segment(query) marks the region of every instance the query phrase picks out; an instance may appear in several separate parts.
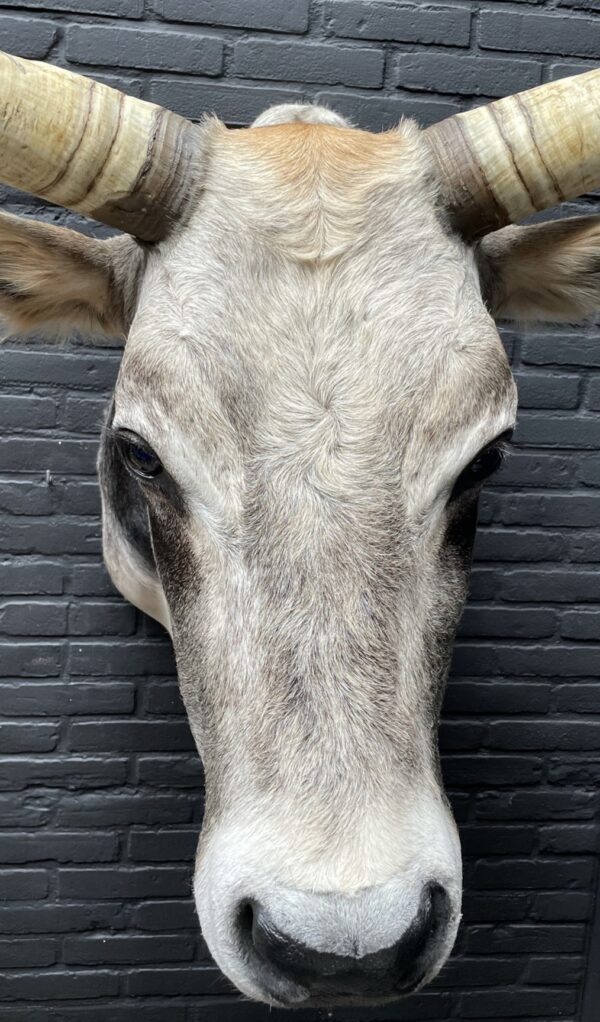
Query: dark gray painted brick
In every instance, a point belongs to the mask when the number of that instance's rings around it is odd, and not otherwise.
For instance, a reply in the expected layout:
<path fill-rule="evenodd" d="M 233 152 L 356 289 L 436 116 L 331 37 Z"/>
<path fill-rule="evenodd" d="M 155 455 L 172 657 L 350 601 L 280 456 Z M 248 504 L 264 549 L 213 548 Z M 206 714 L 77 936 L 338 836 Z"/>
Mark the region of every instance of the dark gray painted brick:
<path fill-rule="evenodd" d="M 599 11 L 600 9 L 600 0 L 558 0 L 558 7 L 577 8 L 586 10 Z"/>
<path fill-rule="evenodd" d="M 5 553 L 62 555 L 68 547 L 71 553 L 96 554 L 101 553 L 100 526 L 96 521 L 71 519 L 55 517 L 44 519 L 29 518 L 25 520 L 21 517 L 16 516 L 0 520 L 0 551 Z"/>
<path fill-rule="evenodd" d="M 31 350 L 30 348 L 16 348 L 4 347 L 0 364 L 0 384 L 15 382 L 52 384 L 104 390 L 114 385 L 118 368 L 118 357 L 110 352 L 99 352 L 92 354 L 76 351 Z"/>
<path fill-rule="evenodd" d="M 87 602 L 79 601 L 69 608 L 68 623 L 68 631 L 70 635 L 119 635 L 128 636 L 133 634 L 136 629 L 136 612 L 132 605 L 104 600 L 97 602 Z"/>
<path fill-rule="evenodd" d="M 566 17 L 557 13 L 527 13 L 493 10 L 483 10 L 480 18 L 479 39 L 481 47 L 509 51 L 560 54 L 573 56 L 598 57 L 598 41 L 597 37 L 598 23 L 593 18 L 576 16 Z"/>
<path fill-rule="evenodd" d="M 76 965 L 96 965 L 174 962 L 191 961 L 195 954 L 196 942 L 194 937 L 168 935 L 164 934 L 158 937 L 147 935 L 102 935 L 78 936 L 66 938 L 63 944 L 64 963 Z"/>
<path fill-rule="evenodd" d="M 44 899 L 48 892 L 48 875 L 45 870 L 21 869 L 0 869 L 0 900 L 7 901 L 17 901 L 25 899 Z"/>
<path fill-rule="evenodd" d="M 172 830 L 159 832 L 131 830 L 128 848 L 130 859 L 137 861 L 167 861 L 181 859 L 192 859 L 195 853 L 198 842 L 198 830 Z"/>
<path fill-rule="evenodd" d="M 400 88 L 466 95 L 497 97 L 540 85 L 542 65 L 534 61 L 516 61 L 509 59 L 468 56 L 461 53 L 435 53 L 420 52 L 400 55 L 397 62 L 397 72 L 396 83 Z"/>
<path fill-rule="evenodd" d="M 166 645 L 160 645 L 141 642 L 123 642 L 118 645 L 108 642 L 72 642 L 70 653 L 70 671 L 75 675 L 124 675 L 175 674 L 172 650 Z"/>
<path fill-rule="evenodd" d="M 85 482 L 79 479 L 75 482 L 68 482 L 53 486 L 59 508 L 70 515 L 80 515 L 93 516 L 99 519 L 101 512 L 100 492 L 96 481 Z"/>
<path fill-rule="evenodd" d="M 31 9 L 48 10 L 81 14 L 88 13 L 111 17 L 140 18 L 143 13 L 143 0 L 48 0 L 8 0 L 1 0 L 0 7 L 19 7 Z"/>
<path fill-rule="evenodd" d="M 454 786 L 483 788 L 528 785 L 534 784 L 541 780 L 544 763 L 540 757 L 517 756 L 513 757 L 503 756 L 484 757 L 478 754 L 471 756 L 453 756 L 444 758 L 442 765 L 446 785 Z"/>
<path fill-rule="evenodd" d="M 564 60 L 555 64 L 551 64 L 547 70 L 547 76 L 548 80 L 553 81 L 579 74 L 595 69 L 596 65 L 594 61 L 590 60 L 589 62 L 579 61 L 565 61 Z"/>
<path fill-rule="evenodd" d="M 507 860 L 481 861 L 476 864 L 471 875 L 471 883 L 478 889 L 500 890 L 506 888 L 510 890 L 517 889 L 534 889 L 589 888 L 592 878 L 594 864 L 591 859 L 565 859 L 558 863 L 555 858 L 545 860 L 540 858 L 514 859 Z"/>
<path fill-rule="evenodd" d="M 542 720 L 496 721 L 489 724 L 485 742 L 488 748 L 510 749 L 520 747 L 521 741 L 531 749 L 572 750 L 576 751 L 595 750 L 600 748 L 600 721 L 567 721 L 543 719 Z"/>
<path fill-rule="evenodd" d="M 4 997 L 7 1001 L 18 1000 L 27 1001 L 65 999 L 89 999 L 109 996 L 117 994 L 119 989 L 119 977 L 106 971 L 91 971 L 83 970 L 76 972 L 61 969 L 54 971 L 48 970 L 42 973 L 37 973 L 32 970 L 20 973 L 6 974 L 0 976 Z"/>
<path fill-rule="evenodd" d="M 55 601 L 51 602 L 47 601 L 16 601 L 0 604 L 0 634 L 4 635 L 25 636 L 64 636 L 67 626 L 67 604 Z"/>
<path fill-rule="evenodd" d="M 569 1012 L 575 1012 L 578 1000 L 573 992 L 564 990 L 546 991 L 524 990 L 520 995 L 520 1005 L 516 1004 L 512 993 L 506 991 L 470 992 L 462 996 L 461 1005 L 462 1017 L 466 1019 L 509 1018 L 523 1017 L 524 1012 L 550 1016 L 563 1016 Z"/>
<path fill-rule="evenodd" d="M 125 741 L 130 752 L 151 749 L 158 751 L 186 749 L 195 748 L 187 721 L 164 721 L 131 721 L 120 723 L 110 721 L 104 722 L 78 722 L 71 724 L 69 735 L 69 748 L 75 751 L 83 751 L 121 749 Z"/>
<path fill-rule="evenodd" d="M 84 931 L 119 926 L 119 915 L 123 913 L 121 906 L 107 903 L 85 905 L 43 904 L 0 907 L 0 922 L 1 932 L 6 934 L 67 933 L 74 931 Z"/>
<path fill-rule="evenodd" d="M 594 410 L 600 410 L 600 378 L 591 378 L 588 393 L 588 406 Z"/>
<path fill-rule="evenodd" d="M 484 923 L 492 921 L 501 922 L 519 922 L 526 919 L 531 899 L 529 893 L 502 892 L 500 895 L 486 892 L 482 894 L 468 893 L 463 901 L 463 917 L 466 923 Z M 519 961 L 518 957 L 515 961 Z"/>
<path fill-rule="evenodd" d="M 577 418 L 561 414 L 552 415 L 530 413 L 520 415 L 514 436 L 515 442 L 525 445 L 545 447 L 559 447 L 575 449 L 598 449 L 600 445 L 600 421 L 592 416 Z"/>
<path fill-rule="evenodd" d="M 59 880 L 59 893 L 61 898 L 101 900 L 129 898 L 170 897 L 181 897 L 188 894 L 190 886 L 190 873 L 188 868 L 171 866 L 135 867 L 120 866 L 92 868 L 67 868 L 62 871 Z"/>
<path fill-rule="evenodd" d="M 560 487 L 568 487 L 573 488 L 577 478 L 579 464 L 581 459 L 579 455 L 551 454 L 539 452 L 520 451 L 514 447 L 507 454 L 502 466 L 494 477 L 488 491 L 501 487 L 506 487 L 513 491 L 521 487 L 533 488 L 537 487 L 545 489 Z M 484 493 L 481 505 L 482 513 L 480 518 L 483 522 L 488 500 L 490 507 L 494 508 L 494 499 Z"/>
<path fill-rule="evenodd" d="M 0 48 L 15 55 L 31 59 L 42 59 L 47 56 L 57 37 L 57 27 L 50 22 L 26 17 L 15 17 L 0 15 Z"/>
<path fill-rule="evenodd" d="M 483 607 L 478 606 L 467 608 L 461 620 L 458 632 L 463 636 L 479 636 L 509 638 L 514 637 L 540 638 L 552 636 L 556 630 L 558 622 L 557 613 L 550 610 L 538 609 Z"/>
<path fill-rule="evenodd" d="M 448 712 L 464 715 L 474 714 L 478 716 L 499 714 L 546 713 L 550 708 L 553 690 L 552 685 L 537 680 L 530 682 L 511 682 L 505 679 L 498 681 L 464 681 L 452 678 L 446 690 L 445 705 Z"/>
<path fill-rule="evenodd" d="M 522 344 L 522 356 L 523 362 L 534 365 L 550 365 L 600 367 L 600 353 L 595 336 L 584 334 L 566 334 L 534 335 L 525 337 Z"/>
<path fill-rule="evenodd" d="M 146 713 L 163 715 L 168 714 L 183 715 L 185 711 L 177 681 L 164 682 L 148 682 L 143 693 L 144 699 L 144 708 Z"/>
<path fill-rule="evenodd" d="M 11 938 L 9 939 L 0 939 L 0 968 L 5 969 L 30 968 L 34 967 L 49 966 L 55 964 L 59 950 L 58 943 L 53 939 L 27 938 L 19 939 Z"/>
<path fill-rule="evenodd" d="M 538 986 L 543 985 L 555 985 L 566 984 L 572 986 L 577 985 L 581 980 L 585 964 L 581 955 L 565 956 L 556 956 L 532 957 L 529 962 L 525 976 L 528 983 Z"/>
<path fill-rule="evenodd" d="M 0 511 L 10 514 L 25 515 L 44 515 L 51 514 L 54 509 L 55 503 L 53 491 L 47 483 L 15 479 L 0 481 Z"/>
<path fill-rule="evenodd" d="M 567 539 L 558 532 L 539 531 L 530 528 L 526 531 L 505 528 L 499 529 L 486 529 L 480 528 L 477 534 L 475 545 L 475 561 L 500 561 L 504 562 L 527 561 L 531 562 L 542 561 L 557 561 L 563 558 L 567 550 Z"/>
<path fill-rule="evenodd" d="M 0 678 L 55 678 L 60 672 L 60 664 L 62 656 L 62 648 L 56 643 L 17 643 L 1 642 L 0 647 Z"/>
<path fill-rule="evenodd" d="M 186 929 L 191 929 L 195 927 L 197 919 L 193 902 L 190 900 L 154 901 L 140 904 L 134 911 L 133 920 L 137 929 L 154 931 Z"/>
<path fill-rule="evenodd" d="M 35 559 L 14 557 L 9 560 L 0 561 L 0 592 L 5 595 L 62 595 L 64 584 L 63 578 L 64 568 L 60 563 L 54 563 Z"/>
<path fill-rule="evenodd" d="M 38 471 L 71 472 L 90 474 L 95 472 L 97 446 L 96 442 L 55 439 L 0 438 L 0 470 L 20 470 L 25 463 Z"/>
<path fill-rule="evenodd" d="M 167 756 L 154 755 L 148 756 L 139 756 L 137 766 L 137 778 L 141 783 L 159 787 L 170 787 L 175 782 L 179 788 L 189 788 L 200 791 L 203 777 L 201 764 L 197 756 Z"/>
<path fill-rule="evenodd" d="M 0 429 L 25 429 L 29 430 L 53 427 L 56 423 L 57 410 L 56 403 L 52 398 L 29 395 L 6 394 L 0 396 Z"/>
<path fill-rule="evenodd" d="M 275 32 L 304 33 L 308 26 L 310 0 L 288 0 L 283 4 L 278 0 L 246 0 L 241 4 L 236 0 L 155 0 L 155 9 L 158 15 L 166 20 L 251 29 L 269 30 Z"/>
<path fill-rule="evenodd" d="M 289 43 L 253 39 L 239 41 L 235 47 L 235 74 L 249 78 L 269 79 L 348 85 L 377 89 L 383 82 L 384 56 L 379 48 L 361 48 L 329 44 L 297 42 Z"/>
<path fill-rule="evenodd" d="M 523 494 L 507 496 L 496 496 L 488 505 L 490 513 L 488 520 L 510 525 L 560 526 L 574 528 L 593 526 L 600 523 L 600 494 L 589 493 L 581 495 L 575 493 L 541 494 Z"/>
<path fill-rule="evenodd" d="M 552 824 L 540 827 L 540 851 L 556 854 L 573 853 L 577 854 L 596 853 L 600 850 L 600 832 L 593 824 Z"/>
<path fill-rule="evenodd" d="M 178 113 L 196 121 L 205 113 L 213 113 L 220 117 L 226 124 L 234 126 L 244 125 L 253 120 L 271 105 L 298 102 L 303 98 L 303 93 L 289 89 L 278 89 L 259 86 L 240 85 L 233 83 L 220 84 L 193 82 L 162 78 L 150 80 L 148 88 L 151 101 L 168 107 Z"/>
<path fill-rule="evenodd" d="M 190 823 L 194 804 L 187 798 L 171 794 L 146 796 L 133 791 L 125 793 L 109 793 L 103 794 L 83 793 L 68 800 L 63 800 L 56 813 L 56 821 L 62 827 L 104 827 L 127 826 L 138 824 L 149 825 L 156 824 L 167 825 L 171 823 Z"/>
<path fill-rule="evenodd" d="M 72 571 L 70 591 L 77 596 L 112 596 L 117 594 L 106 569 L 102 563 L 75 564 Z"/>
<path fill-rule="evenodd" d="M 520 963 L 518 959 L 503 958 L 495 957 L 481 960 L 465 957 L 452 959 L 448 962 L 435 982 L 435 986 L 455 988 L 473 984 L 473 975 L 477 975 L 477 984 L 484 986 L 505 984 L 509 985 L 519 978 L 519 967 Z"/>
<path fill-rule="evenodd" d="M 592 912 L 594 901 L 591 891 L 566 891 L 562 890 L 558 892 L 547 891 L 537 894 L 533 902 L 532 913 L 532 918 L 542 921 L 555 921 L 559 922 L 574 921 L 585 921 L 590 919 Z"/>
<path fill-rule="evenodd" d="M 84 395 L 68 395 L 65 405 L 64 425 L 69 430 L 75 432 L 90 433 L 96 436 L 103 422 L 107 407 L 107 403 L 105 399 Z"/>
<path fill-rule="evenodd" d="M 101 682 L 53 682 L 49 683 L 28 681 L 24 682 L 10 681 L 0 683 L 0 702 L 4 713 L 10 716 L 55 716 L 125 714 L 132 712 L 135 700 L 135 690 L 133 684 L 125 682 L 103 681 Z"/>
<path fill-rule="evenodd" d="M 565 638 L 600 641 L 600 611 L 589 610 L 580 607 L 579 609 L 565 612 L 563 613 L 560 634 Z"/>
<path fill-rule="evenodd" d="M 231 985 L 214 966 L 200 966 L 193 970 L 175 967 L 168 969 L 140 969 L 131 973 L 128 979 L 128 992 L 134 996 L 149 995 L 156 995 L 159 991 L 174 996 L 179 994 L 234 993 Z"/>
<path fill-rule="evenodd" d="M 4 755 L 16 752 L 46 752 L 55 749 L 59 740 L 59 725 L 55 723 L 38 723 L 33 727 L 28 723 L 18 722 L 10 722 L 5 719 L 0 725 L 0 748 Z"/>
<path fill-rule="evenodd" d="M 0 861 L 8 865 L 50 860 L 58 862 L 89 862 L 93 863 L 113 861 L 118 857 L 118 837 L 114 833 L 95 831 L 90 833 L 75 831 L 63 831 L 45 832 L 42 839 L 38 833 L 10 832 L 0 831 Z"/>
<path fill-rule="evenodd" d="M 109 66 L 164 70 L 176 70 L 206 75 L 216 75 L 221 71 L 223 59 L 223 44 L 213 36 L 205 36 L 185 32 L 148 30 L 140 34 L 137 30 L 115 27 L 72 25 L 66 31 L 66 57 L 74 63 L 93 64 L 99 63 Z"/>
<path fill-rule="evenodd" d="M 515 373 L 515 377 L 518 387 L 520 408 L 576 408 L 579 402 L 580 377 L 574 374 L 529 371 Z"/>
<path fill-rule="evenodd" d="M 66 790 L 70 789 L 81 790 L 117 786 L 126 783 L 128 768 L 128 760 L 122 757 L 107 757 L 47 756 L 34 758 L 25 756 L 21 750 L 21 756 L 3 756 L 1 763 L 0 789 L 9 788 L 18 789 L 37 784 L 48 788 L 57 787 Z M 21 742 L 20 749 L 24 749 L 27 742 Z M 0 739 L 4 725 L 0 724 Z M 9 741 L 5 746 L 11 752 Z M 15 751 L 15 742 L 11 750 Z M 36 733 L 40 730 L 37 724 Z"/>
<path fill-rule="evenodd" d="M 334 0 L 325 4 L 325 16 L 327 25 L 335 35 L 355 39 L 360 38 L 385 41 L 389 40 L 413 43 L 465 46 L 469 44 L 471 12 L 464 8 L 445 6 L 424 6 L 394 2 L 385 2 L 369 0 Z"/>
<path fill-rule="evenodd" d="M 545 953 L 562 953 L 581 952 L 585 938 L 585 929 L 583 925 L 555 925 L 551 926 L 533 925 L 509 925 L 504 927 L 483 926 L 471 928 L 467 933 L 464 945 L 465 950 L 480 953 L 508 953 L 512 954 Z"/>

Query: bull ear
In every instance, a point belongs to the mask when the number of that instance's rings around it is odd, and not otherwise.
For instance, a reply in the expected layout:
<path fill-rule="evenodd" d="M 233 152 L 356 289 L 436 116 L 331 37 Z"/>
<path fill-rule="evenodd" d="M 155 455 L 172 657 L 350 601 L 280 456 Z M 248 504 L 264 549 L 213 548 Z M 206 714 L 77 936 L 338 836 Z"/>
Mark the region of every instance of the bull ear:
<path fill-rule="evenodd" d="M 575 322 L 600 310 L 600 215 L 560 220 L 527 227 L 508 227 L 486 236 L 477 247 L 482 293 L 494 317 L 527 321 Z"/>
<path fill-rule="evenodd" d="M 0 217 L 0 315 L 13 330 L 51 329 L 56 332 L 73 326 L 94 333 L 116 336 L 126 334 L 131 319 L 139 277 L 145 258 L 144 247 L 126 234 L 103 242 L 71 230 L 2 213 Z"/>

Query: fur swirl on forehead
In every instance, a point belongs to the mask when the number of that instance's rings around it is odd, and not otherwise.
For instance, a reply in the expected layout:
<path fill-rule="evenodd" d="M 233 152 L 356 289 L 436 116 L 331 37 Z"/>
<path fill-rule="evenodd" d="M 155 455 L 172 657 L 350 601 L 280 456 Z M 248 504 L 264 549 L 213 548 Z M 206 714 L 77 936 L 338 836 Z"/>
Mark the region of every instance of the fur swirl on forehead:
<path fill-rule="evenodd" d="M 206 193 L 225 204 L 234 194 L 236 216 L 247 221 L 256 240 L 264 239 L 269 246 L 285 248 L 287 255 L 307 262 L 332 260 L 373 234 L 380 219 L 383 228 L 389 226 L 390 199 L 393 194 L 393 206 L 401 210 L 409 195 L 419 196 L 421 207 L 430 207 L 435 187 L 427 150 L 422 144 L 418 127 L 407 120 L 396 130 L 375 134 L 353 129 L 334 115 L 323 114 L 319 108 L 302 108 L 297 120 L 281 122 L 275 108 L 273 124 L 267 116 L 263 126 L 231 133 L 215 122 L 211 142 L 212 158 L 206 179 Z"/>

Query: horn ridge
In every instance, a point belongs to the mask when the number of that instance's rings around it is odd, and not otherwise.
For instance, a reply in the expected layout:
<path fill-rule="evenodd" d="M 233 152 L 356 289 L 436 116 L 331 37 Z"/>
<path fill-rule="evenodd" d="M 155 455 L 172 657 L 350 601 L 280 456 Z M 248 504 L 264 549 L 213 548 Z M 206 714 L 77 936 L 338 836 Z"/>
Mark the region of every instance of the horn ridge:
<path fill-rule="evenodd" d="M 594 189 L 600 185 L 600 68 L 541 86 L 453 116 L 427 129 L 425 133 L 438 168 L 443 194 L 455 225 L 467 237 L 472 239 Z"/>
<path fill-rule="evenodd" d="M 203 130 L 186 119 L 153 104 L 129 96 L 102 83 L 49 64 L 26 60 L 0 52 L 0 179 L 10 185 L 95 218 L 151 243 L 161 240 L 184 215 L 198 185 L 196 167 Z"/>

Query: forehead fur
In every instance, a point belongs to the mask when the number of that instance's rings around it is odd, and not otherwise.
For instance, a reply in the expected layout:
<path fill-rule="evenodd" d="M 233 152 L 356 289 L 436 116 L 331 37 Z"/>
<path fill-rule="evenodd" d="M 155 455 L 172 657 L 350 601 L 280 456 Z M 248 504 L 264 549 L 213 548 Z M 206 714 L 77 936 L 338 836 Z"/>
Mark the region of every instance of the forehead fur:
<path fill-rule="evenodd" d="M 216 443 L 222 459 L 227 437 L 235 433 L 235 447 L 246 444 L 262 421 L 264 435 L 272 410 L 292 429 L 324 408 L 371 420 L 376 433 L 384 422 L 393 444 L 406 432 L 430 446 L 500 402 L 511 386 L 505 358 L 494 326 L 481 301 L 477 274 L 470 251 L 446 231 L 438 213 L 436 189 L 428 152 L 415 125 L 406 121 L 397 130 L 378 135 L 333 125 L 296 123 L 233 131 L 214 121 L 208 125 L 210 158 L 202 197 L 192 220 L 182 232 L 152 253 L 140 297 L 139 307 L 125 354 L 120 390 L 139 397 L 148 411 L 152 399 L 160 403 L 159 423 L 167 410 L 188 430 L 197 426 L 210 448 Z M 186 378 L 186 401 L 181 396 L 181 377 Z"/>
<path fill-rule="evenodd" d="M 273 242 L 286 248 L 290 256 L 306 260 L 324 261 L 340 255 L 358 241 L 375 209 L 378 192 L 401 178 L 417 139 L 411 131 L 392 131 L 377 135 L 351 128 L 322 124 L 290 123 L 274 126 L 227 133 L 219 139 L 215 176 L 224 190 L 243 175 L 252 194 L 251 202 L 261 198 L 261 220 L 273 229 Z M 282 211 L 286 213 L 287 226 L 282 223 Z"/>

